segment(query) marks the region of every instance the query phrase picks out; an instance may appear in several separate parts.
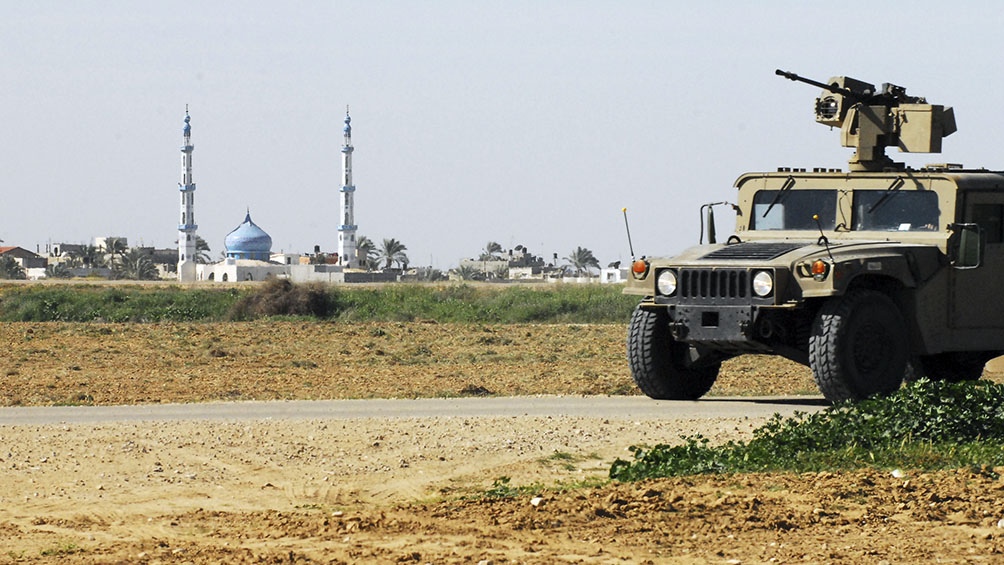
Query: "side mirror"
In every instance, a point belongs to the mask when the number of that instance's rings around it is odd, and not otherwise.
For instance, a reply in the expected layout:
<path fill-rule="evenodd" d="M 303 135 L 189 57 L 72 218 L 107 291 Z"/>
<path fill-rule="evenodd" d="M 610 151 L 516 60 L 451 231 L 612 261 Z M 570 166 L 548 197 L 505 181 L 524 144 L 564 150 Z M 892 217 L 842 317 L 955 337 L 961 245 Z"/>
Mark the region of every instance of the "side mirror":
<path fill-rule="evenodd" d="M 983 244 L 983 232 L 978 224 L 968 223 L 964 224 L 953 224 L 949 227 L 956 232 L 957 237 L 952 237 L 949 249 L 953 267 L 957 269 L 971 269 L 981 267 Z"/>

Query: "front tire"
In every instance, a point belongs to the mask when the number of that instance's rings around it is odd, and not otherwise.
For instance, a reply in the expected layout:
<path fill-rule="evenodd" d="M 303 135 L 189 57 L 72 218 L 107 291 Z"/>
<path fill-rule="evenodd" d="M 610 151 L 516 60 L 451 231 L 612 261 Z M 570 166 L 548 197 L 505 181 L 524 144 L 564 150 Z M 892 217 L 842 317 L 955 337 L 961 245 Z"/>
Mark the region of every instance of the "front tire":
<path fill-rule="evenodd" d="M 633 312 L 628 333 L 627 352 L 633 380 L 642 392 L 653 399 L 668 400 L 696 400 L 708 392 L 717 378 L 722 362 L 699 359 L 692 347 L 685 343 L 676 341 L 670 333 L 668 316 L 664 309 L 646 309 L 639 306 Z"/>
<path fill-rule="evenodd" d="M 887 296 L 877 291 L 858 290 L 830 300 L 824 304 L 814 321 L 809 343 L 809 361 L 815 381 L 826 399 L 835 402 L 846 400 L 860 400 L 876 394 L 888 394 L 896 391 L 913 368 L 910 363 L 910 346 L 904 319 L 896 304 Z"/>

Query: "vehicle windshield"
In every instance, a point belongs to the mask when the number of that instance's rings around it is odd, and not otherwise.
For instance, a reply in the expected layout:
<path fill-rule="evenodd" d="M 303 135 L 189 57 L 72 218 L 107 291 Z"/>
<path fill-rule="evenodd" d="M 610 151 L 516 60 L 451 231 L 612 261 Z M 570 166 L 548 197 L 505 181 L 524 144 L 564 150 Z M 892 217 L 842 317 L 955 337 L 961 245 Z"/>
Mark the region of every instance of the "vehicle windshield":
<path fill-rule="evenodd" d="M 757 230 L 818 230 L 821 226 L 823 230 L 834 230 L 837 205 L 837 190 L 791 190 L 783 191 L 777 190 L 762 190 L 755 193 L 753 205 L 753 216 L 750 221 L 750 229 Z M 819 224 L 813 219 L 816 214 L 819 219 Z"/>
<path fill-rule="evenodd" d="M 930 231 L 938 229 L 939 217 L 940 213 L 937 194 L 931 191 L 901 190 L 873 190 L 863 191 L 854 191 L 853 202 L 853 224 L 855 230 L 896 231 Z"/>

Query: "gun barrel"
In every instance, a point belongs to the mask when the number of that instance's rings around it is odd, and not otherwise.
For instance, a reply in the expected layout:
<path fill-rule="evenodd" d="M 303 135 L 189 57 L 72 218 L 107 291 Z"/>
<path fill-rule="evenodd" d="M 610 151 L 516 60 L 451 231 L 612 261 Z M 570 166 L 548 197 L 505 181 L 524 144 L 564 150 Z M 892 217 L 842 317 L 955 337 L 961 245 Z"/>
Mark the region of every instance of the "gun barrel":
<path fill-rule="evenodd" d="M 794 73 L 776 69 L 775 74 L 796 82 L 801 82 L 824 89 L 832 93 L 850 97 L 854 97 L 854 93 L 846 88 L 842 88 L 803 77 L 800 76 Z"/>

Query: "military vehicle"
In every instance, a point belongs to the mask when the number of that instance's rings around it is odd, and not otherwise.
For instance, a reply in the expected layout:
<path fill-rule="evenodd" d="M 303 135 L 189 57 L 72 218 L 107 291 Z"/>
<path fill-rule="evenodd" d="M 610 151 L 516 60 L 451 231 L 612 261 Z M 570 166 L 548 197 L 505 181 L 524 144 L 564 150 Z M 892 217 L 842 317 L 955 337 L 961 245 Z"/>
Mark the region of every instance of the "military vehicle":
<path fill-rule="evenodd" d="M 842 146 L 855 148 L 847 170 L 788 168 L 741 175 L 735 183 L 737 203 L 717 202 L 702 206 L 702 220 L 707 220 L 708 243 L 695 246 L 672 258 L 634 257 L 625 293 L 642 297 L 630 320 L 627 353 L 634 382 L 646 395 L 659 399 L 697 399 L 710 390 L 724 360 L 745 353 L 776 354 L 809 366 L 820 391 L 830 401 L 854 400 L 895 391 L 906 380 L 923 377 L 956 381 L 980 378 L 986 362 L 1004 351 L 1004 172 L 941 163 L 917 169 L 893 161 L 884 152 L 890 146 L 905 152 L 940 153 L 943 138 L 957 131 L 953 110 L 907 94 L 903 87 L 883 83 L 881 87 L 847 77 L 834 77 L 823 83 L 778 70 L 777 75 L 822 88 L 814 107 L 816 122 L 840 130 Z M 713 209 L 724 204 L 735 208 L 736 231 L 723 243 L 716 242 Z"/>

